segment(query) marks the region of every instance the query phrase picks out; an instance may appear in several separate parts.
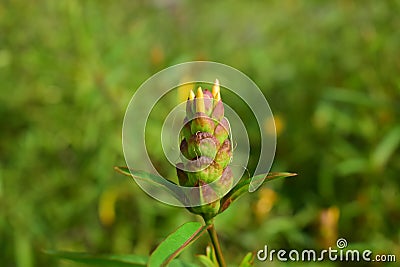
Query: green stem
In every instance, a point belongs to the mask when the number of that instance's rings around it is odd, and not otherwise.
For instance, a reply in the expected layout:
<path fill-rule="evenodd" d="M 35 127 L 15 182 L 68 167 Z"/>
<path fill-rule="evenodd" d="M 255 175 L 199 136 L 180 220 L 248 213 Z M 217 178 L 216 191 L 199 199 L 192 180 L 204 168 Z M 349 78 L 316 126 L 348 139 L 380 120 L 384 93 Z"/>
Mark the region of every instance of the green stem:
<path fill-rule="evenodd" d="M 205 220 L 206 225 L 208 225 L 208 229 L 207 230 L 209 234 L 215 253 L 216 253 L 216 257 L 220 267 L 226 267 L 226 265 L 221 249 L 216 231 L 214 226 L 213 219 L 209 220 Z"/>

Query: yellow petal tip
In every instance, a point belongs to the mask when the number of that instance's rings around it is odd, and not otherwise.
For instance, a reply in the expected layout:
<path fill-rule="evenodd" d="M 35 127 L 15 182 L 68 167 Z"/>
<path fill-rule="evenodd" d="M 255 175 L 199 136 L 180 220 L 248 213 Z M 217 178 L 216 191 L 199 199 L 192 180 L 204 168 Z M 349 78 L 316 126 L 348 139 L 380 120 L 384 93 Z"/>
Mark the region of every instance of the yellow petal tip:
<path fill-rule="evenodd" d="M 189 95 L 189 100 L 193 100 L 195 98 L 195 94 L 194 94 L 193 90 L 190 90 Z"/>
<path fill-rule="evenodd" d="M 196 98 L 203 98 L 204 97 L 203 92 L 201 87 L 198 87 L 196 95 Z"/>
<path fill-rule="evenodd" d="M 197 90 L 196 97 L 196 112 L 199 112 L 204 113 L 205 111 L 204 99 L 204 95 L 201 87 L 200 86 Z"/>
<path fill-rule="evenodd" d="M 219 80 L 217 79 L 216 79 L 212 89 L 212 94 L 214 98 L 215 100 L 218 94 L 219 94 L 220 90 Z"/>
<path fill-rule="evenodd" d="M 220 101 L 221 100 L 221 96 L 219 91 L 214 98 L 216 101 Z"/>

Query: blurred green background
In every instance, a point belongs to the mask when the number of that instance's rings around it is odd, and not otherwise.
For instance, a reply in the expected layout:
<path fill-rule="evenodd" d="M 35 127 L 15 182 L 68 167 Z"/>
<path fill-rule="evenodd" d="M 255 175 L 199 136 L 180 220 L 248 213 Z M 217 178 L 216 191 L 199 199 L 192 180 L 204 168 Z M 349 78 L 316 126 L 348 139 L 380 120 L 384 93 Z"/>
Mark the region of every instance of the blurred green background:
<path fill-rule="evenodd" d="M 56 249 L 105 253 L 133 253 L 146 255 L 170 232 L 184 222 L 196 219 L 184 209 L 167 206 L 147 196 L 133 181 L 114 172 L 113 165 L 125 165 L 121 144 L 121 128 L 125 109 L 133 93 L 146 79 L 163 68 L 186 61 L 209 60 L 231 65 L 248 75 L 261 89 L 268 100 L 275 117 L 278 133 L 277 152 L 272 170 L 298 172 L 298 177 L 272 183 L 255 193 L 242 198 L 226 212 L 217 218 L 216 224 L 227 260 L 234 266 L 247 251 L 256 251 L 264 247 L 294 249 L 335 247 L 337 237 L 345 237 L 351 247 L 372 249 L 374 253 L 393 254 L 400 260 L 400 152 L 400 56 L 400 1 L 194 1 L 164 0 L 142 1 L 78 1 L 74 0 L 46 1 L 5 0 L 0 2 L 0 246 L 0 266 L 79 266 L 67 261 L 58 261 L 42 253 L 45 249 Z M 180 256 L 196 262 L 192 255 L 203 253 L 208 240 L 204 237 Z M 154 153 L 159 168 L 174 172 L 173 168 Z M 300 263 L 281 263 L 274 261 L 269 266 L 300 266 Z M 326 266 L 347 266 L 339 262 L 326 262 Z M 375 263 L 367 266 L 397 266 Z M 267 265 L 257 261 L 257 266 Z"/>

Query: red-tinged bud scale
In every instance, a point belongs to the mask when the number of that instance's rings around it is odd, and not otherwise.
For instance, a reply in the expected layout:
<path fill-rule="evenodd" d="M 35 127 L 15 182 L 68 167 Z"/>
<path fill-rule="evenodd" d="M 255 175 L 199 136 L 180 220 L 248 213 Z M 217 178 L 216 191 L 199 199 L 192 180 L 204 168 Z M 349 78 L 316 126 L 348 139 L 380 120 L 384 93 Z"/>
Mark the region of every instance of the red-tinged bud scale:
<path fill-rule="evenodd" d="M 216 156 L 219 146 L 219 141 L 211 134 L 207 132 L 198 132 L 198 133 L 191 136 L 188 143 L 188 151 L 189 159 L 194 159 L 200 156 L 205 156 L 209 158 L 213 158 Z M 183 141 L 182 139 L 182 143 L 184 143 Z"/>
<path fill-rule="evenodd" d="M 195 118 L 191 121 L 191 133 L 194 134 L 195 134 L 199 132 L 207 132 L 212 134 L 214 132 L 215 124 L 214 120 L 202 112 L 198 112 L 195 114 Z"/>
<path fill-rule="evenodd" d="M 186 114 L 180 134 L 181 138 L 180 150 L 183 163 L 177 163 L 177 174 L 180 185 L 197 188 L 193 194 L 198 194 L 190 197 L 205 204 L 196 207 L 188 208 L 191 212 L 199 214 L 208 219 L 213 217 L 218 213 L 220 206 L 219 199 L 231 188 L 233 181 L 233 175 L 229 165 L 232 158 L 232 146 L 230 138 L 230 126 L 228 121 L 224 116 L 224 106 L 221 99 L 219 82 L 217 79 L 210 92 L 199 87 L 195 93 L 191 90 L 186 105 Z"/>

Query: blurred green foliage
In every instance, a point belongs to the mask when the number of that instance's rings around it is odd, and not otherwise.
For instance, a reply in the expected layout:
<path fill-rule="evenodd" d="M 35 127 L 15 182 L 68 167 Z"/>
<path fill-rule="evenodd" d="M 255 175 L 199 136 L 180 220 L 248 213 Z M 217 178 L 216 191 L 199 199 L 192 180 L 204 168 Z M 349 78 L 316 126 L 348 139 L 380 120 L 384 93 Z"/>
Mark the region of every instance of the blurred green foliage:
<path fill-rule="evenodd" d="M 104 253 L 133 253 L 147 255 L 168 233 L 193 217 L 183 209 L 166 206 L 147 196 L 134 182 L 113 172 L 113 165 L 124 165 L 121 143 L 121 127 L 125 109 L 136 88 L 154 73 L 173 64 L 194 60 L 212 60 L 230 65 L 248 74 L 263 91 L 274 113 L 279 135 L 273 170 L 298 172 L 299 177 L 271 183 L 270 187 L 243 198 L 217 219 L 223 249 L 229 262 L 238 262 L 247 252 L 261 249 L 266 245 L 273 248 L 323 248 L 330 245 L 334 247 L 337 237 L 345 237 L 351 246 L 370 249 L 377 253 L 395 254 L 400 261 L 400 179 L 400 59 L 398 55 L 400 44 L 400 1 L 204 1 L 164 0 L 142 1 L 78 1 L 74 0 L 46 1 L 5 0 L 0 2 L 0 242 L 0 261 L 2 266 L 77 266 L 67 262 L 59 262 L 40 252 L 44 249 L 58 249 Z M 183 253 L 182 257 L 191 258 L 194 253 L 204 253 L 207 238 Z M 159 168 L 174 171 L 157 151 L 154 155 Z M 275 262 L 271 266 L 301 265 Z M 339 262 L 326 264 L 330 266 L 346 266 Z M 370 266 L 396 266 L 376 263 Z"/>

